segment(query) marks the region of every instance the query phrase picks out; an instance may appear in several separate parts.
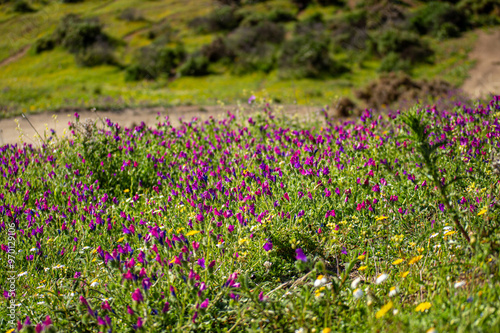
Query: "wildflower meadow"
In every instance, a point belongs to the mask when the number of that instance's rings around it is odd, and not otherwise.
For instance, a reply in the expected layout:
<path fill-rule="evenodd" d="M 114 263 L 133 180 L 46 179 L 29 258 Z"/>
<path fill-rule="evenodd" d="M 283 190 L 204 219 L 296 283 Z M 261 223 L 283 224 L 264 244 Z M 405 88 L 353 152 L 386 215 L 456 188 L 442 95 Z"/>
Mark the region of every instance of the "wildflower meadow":
<path fill-rule="evenodd" d="M 75 114 L 67 138 L 50 130 L 43 135 L 40 148 L 25 143 L 0 147 L 0 201 L 1 287 L 0 328 L 2 332 L 460 332 L 500 332 L 499 210 L 500 168 L 500 95 L 484 103 L 456 102 L 445 105 L 417 105 L 408 109 L 381 113 L 367 109 L 356 119 L 331 119 L 325 109 L 314 122 L 286 116 L 272 105 L 249 100 L 255 112 L 202 121 L 194 118 L 174 127 L 168 117 L 158 117 L 156 125 L 124 128 L 108 119 L 85 121 Z"/>

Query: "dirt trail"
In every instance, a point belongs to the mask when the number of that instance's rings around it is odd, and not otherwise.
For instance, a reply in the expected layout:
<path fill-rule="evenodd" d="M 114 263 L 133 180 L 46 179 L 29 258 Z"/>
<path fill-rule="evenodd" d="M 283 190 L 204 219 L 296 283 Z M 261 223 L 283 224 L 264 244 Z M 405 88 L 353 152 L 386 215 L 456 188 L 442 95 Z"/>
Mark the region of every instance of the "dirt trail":
<path fill-rule="evenodd" d="M 146 109 L 126 109 L 122 111 L 100 111 L 96 113 L 89 111 L 77 111 L 80 115 L 80 123 L 88 119 L 108 118 L 122 126 L 128 126 L 137 125 L 144 121 L 148 126 L 152 126 L 157 123 L 156 118 L 159 111 L 162 122 L 167 114 L 172 124 L 177 126 L 181 117 L 183 121 L 188 121 L 195 117 L 201 120 L 207 120 L 210 116 L 220 120 L 227 115 L 227 110 L 236 115 L 249 114 L 259 111 L 255 108 L 250 111 L 239 111 L 236 106 L 208 106 L 201 108 L 197 106 L 179 106 L 181 107 L 165 108 L 161 107 Z M 74 121 L 74 115 L 75 111 L 66 111 L 62 112 L 47 112 L 28 116 L 29 122 L 21 116 L 8 119 L 0 119 L 0 146 L 7 144 L 13 144 L 23 142 L 39 145 L 41 141 L 35 137 L 36 133 L 29 123 L 31 123 L 38 133 L 43 137 L 45 131 L 49 137 L 50 135 L 49 129 L 54 129 L 59 136 L 63 136 L 63 131 L 68 128 L 68 121 Z M 290 105 L 284 107 L 284 113 L 291 115 L 295 114 L 307 120 L 312 120 L 318 117 L 321 107 L 301 106 Z M 22 131 L 22 137 L 17 129 L 16 120 L 17 120 Z M 275 111 L 275 115 L 280 114 Z M 54 119 L 54 114 L 57 119 Z"/>
<path fill-rule="evenodd" d="M 469 77 L 464 83 L 462 87 L 463 91 L 474 97 L 486 97 L 493 93 L 494 94 L 500 94 L 500 29 L 497 29 L 489 31 L 479 31 L 478 33 L 479 37 L 474 48 L 469 55 L 469 58 L 476 61 L 476 65 L 469 73 Z"/>
<path fill-rule="evenodd" d="M 18 60 L 24 56 L 28 51 L 30 47 L 30 45 L 27 45 L 12 55 L 1 61 L 0 62 L 0 67 L 7 65 Z"/>

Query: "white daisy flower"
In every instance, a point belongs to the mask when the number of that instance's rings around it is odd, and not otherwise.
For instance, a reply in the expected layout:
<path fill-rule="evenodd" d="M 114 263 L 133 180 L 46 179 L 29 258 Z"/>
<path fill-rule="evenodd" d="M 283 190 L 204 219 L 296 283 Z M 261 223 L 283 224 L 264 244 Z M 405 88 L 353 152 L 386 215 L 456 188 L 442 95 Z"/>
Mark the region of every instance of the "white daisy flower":
<path fill-rule="evenodd" d="M 26 275 L 29 273 L 26 271 L 24 272 L 23 272 L 19 274 L 18 273 L 18 277 L 21 277 Z"/>
<path fill-rule="evenodd" d="M 351 285 L 351 289 L 356 289 L 358 285 L 361 281 L 361 278 L 359 277 L 357 278 L 356 279 L 352 281 Z"/>
<path fill-rule="evenodd" d="M 360 288 L 358 288 L 353 291 L 353 297 L 356 299 L 358 299 L 362 297 L 364 293 L 363 292 Z"/>
<path fill-rule="evenodd" d="M 327 282 L 327 280 L 325 276 L 321 275 L 319 275 L 315 281 L 314 283 L 314 287 L 320 287 L 326 284 Z"/>
<path fill-rule="evenodd" d="M 434 238 L 439 235 L 439 233 L 435 233 L 433 234 L 429 237 L 430 239 Z"/>
<path fill-rule="evenodd" d="M 394 286 L 390 288 L 389 297 L 392 297 L 397 295 L 399 291 L 399 288 Z"/>
<path fill-rule="evenodd" d="M 379 285 L 380 284 L 384 282 L 389 276 L 387 274 L 383 273 L 379 275 L 376 279 L 375 284 Z"/>
<path fill-rule="evenodd" d="M 454 286 L 455 289 L 462 287 L 466 285 L 466 282 L 464 281 L 459 281 L 455 283 Z"/>

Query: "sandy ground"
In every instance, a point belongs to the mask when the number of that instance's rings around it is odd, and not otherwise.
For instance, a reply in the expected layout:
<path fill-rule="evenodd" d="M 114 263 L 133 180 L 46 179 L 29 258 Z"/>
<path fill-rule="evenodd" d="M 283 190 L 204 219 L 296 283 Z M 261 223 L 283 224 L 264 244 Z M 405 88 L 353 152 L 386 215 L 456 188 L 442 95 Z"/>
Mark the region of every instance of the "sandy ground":
<path fill-rule="evenodd" d="M 474 97 L 488 96 L 490 94 L 500 94 L 500 28 L 492 31 L 480 31 L 478 40 L 473 50 L 469 55 L 470 58 L 476 61 L 476 65 L 470 72 L 469 77 L 464 83 L 462 89 L 467 93 Z"/>
<path fill-rule="evenodd" d="M 122 126 L 127 126 L 138 125 L 142 121 L 151 126 L 157 123 L 158 112 L 160 113 L 162 121 L 168 116 L 170 121 L 177 126 L 181 117 L 183 121 L 188 121 L 196 117 L 201 120 L 205 120 L 211 117 L 221 119 L 226 116 L 228 111 L 238 116 L 247 115 L 254 113 L 259 110 L 246 107 L 244 111 L 239 109 L 235 106 L 207 106 L 202 108 L 195 106 L 181 106 L 172 108 L 126 109 L 122 111 L 101 111 L 97 112 L 87 111 L 78 111 L 81 122 L 90 119 L 94 120 L 108 118 Z M 64 130 L 68 128 L 68 121 L 74 121 L 74 115 L 75 111 L 66 111 L 62 112 L 43 113 L 32 115 L 28 115 L 27 119 L 20 116 L 14 118 L 4 119 L 0 119 L 0 145 L 11 144 L 23 142 L 40 145 L 37 133 L 44 138 L 45 133 L 50 136 L 49 129 L 54 129 L 59 136 L 63 134 Z M 307 120 L 312 120 L 320 115 L 321 107 L 299 106 L 290 105 L 283 108 L 283 112 L 289 115 L 296 115 Z"/>

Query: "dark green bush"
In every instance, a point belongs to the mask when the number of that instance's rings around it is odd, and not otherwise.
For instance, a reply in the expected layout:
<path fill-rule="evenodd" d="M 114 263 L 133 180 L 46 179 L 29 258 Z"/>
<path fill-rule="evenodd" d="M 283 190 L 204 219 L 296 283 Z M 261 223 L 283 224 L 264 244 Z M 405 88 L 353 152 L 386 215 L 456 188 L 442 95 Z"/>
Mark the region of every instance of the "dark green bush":
<path fill-rule="evenodd" d="M 292 0 L 292 2 L 300 9 L 298 10 L 302 10 L 304 9 L 311 4 L 315 3 L 314 2 L 314 0 Z"/>
<path fill-rule="evenodd" d="M 496 17 L 500 16 L 500 2 L 497 0 L 461 0 L 457 5 L 457 9 L 462 11 L 469 15 L 485 15 L 492 14 L 498 16 Z"/>
<path fill-rule="evenodd" d="M 244 17 L 240 24 L 240 27 L 254 26 L 258 25 L 263 22 L 285 23 L 288 22 L 296 21 L 296 16 L 293 12 L 279 8 L 270 11 L 266 13 L 250 11 L 240 11 L 240 14 Z"/>
<path fill-rule="evenodd" d="M 184 61 L 186 54 L 182 45 L 172 46 L 166 46 L 157 44 L 153 44 L 140 49 L 133 64 L 126 69 L 126 79 L 129 80 L 155 79 L 161 76 L 171 77 L 175 76 L 175 69 Z"/>
<path fill-rule="evenodd" d="M 189 22 L 189 26 L 194 29 L 201 33 L 210 33 L 222 31 L 230 31 L 234 29 L 239 26 L 240 22 L 243 20 L 243 16 L 237 11 L 235 6 L 224 5 L 217 8 L 211 13 L 208 16 L 195 18 Z"/>
<path fill-rule="evenodd" d="M 35 11 L 26 1 L 22 0 L 18 0 L 14 2 L 12 10 L 17 13 L 30 13 Z"/>
<path fill-rule="evenodd" d="M 261 44 L 269 43 L 274 44 L 279 44 L 284 41 L 285 33 L 283 26 L 271 22 L 265 21 L 253 27 L 241 27 L 237 29 L 228 37 L 229 47 L 238 52 L 252 53 Z"/>
<path fill-rule="evenodd" d="M 274 68 L 275 66 L 280 44 L 284 41 L 285 33 L 283 26 L 265 20 L 256 26 L 250 27 L 241 27 L 235 30 L 228 38 L 227 42 L 229 49 L 235 53 L 234 64 L 234 71 L 239 74 L 254 71 L 261 71 L 268 72 Z"/>
<path fill-rule="evenodd" d="M 202 55 L 192 55 L 178 68 L 177 73 L 178 76 L 203 76 L 209 74 L 209 59 Z"/>
<path fill-rule="evenodd" d="M 52 50 L 56 45 L 56 44 L 52 36 L 44 36 L 37 40 L 34 45 L 34 50 L 36 54 L 43 53 L 41 52 Z"/>
<path fill-rule="evenodd" d="M 411 68 L 411 64 L 409 60 L 402 59 L 400 55 L 396 53 L 392 52 L 384 57 L 378 70 L 380 72 L 398 72 L 400 71 L 408 73 Z"/>
<path fill-rule="evenodd" d="M 85 67 L 90 67 L 108 64 L 111 65 L 116 65 L 117 62 L 113 54 L 113 50 L 111 46 L 107 43 L 103 42 L 97 42 L 75 54 L 75 58 L 78 64 Z"/>
<path fill-rule="evenodd" d="M 171 26 L 169 22 L 165 22 L 157 25 L 155 25 L 148 31 L 147 35 L 148 39 L 155 40 L 158 42 L 165 43 L 163 44 L 171 43 L 176 41 L 177 31 Z"/>
<path fill-rule="evenodd" d="M 439 29 L 436 34 L 437 39 L 441 39 L 454 38 L 460 36 L 460 31 L 457 26 L 451 23 L 447 22 L 446 21 Z"/>
<path fill-rule="evenodd" d="M 35 42 L 34 49 L 36 53 L 40 53 L 44 51 L 53 49 L 55 46 L 60 45 L 67 49 L 70 53 L 74 54 L 76 60 L 79 65 L 88 67 L 106 64 L 117 64 L 113 54 L 113 48 L 117 42 L 104 33 L 98 19 L 92 18 L 83 19 L 77 15 L 69 14 L 62 19 L 55 31 L 51 36 L 46 36 L 39 39 Z"/>
<path fill-rule="evenodd" d="M 463 32 L 469 28 L 468 16 L 462 11 L 451 4 L 443 2 L 431 2 L 416 11 L 413 17 L 410 18 L 410 28 L 422 35 L 425 34 L 430 34 L 437 37 L 438 35 L 443 33 L 441 29 L 444 24 L 456 26 L 455 31 Z M 445 29 L 450 30 L 450 27 Z"/>
<path fill-rule="evenodd" d="M 267 16 L 267 20 L 277 23 L 284 23 L 289 22 L 296 21 L 296 15 L 292 12 L 288 10 L 278 8 L 276 9 L 272 9 Z"/>
<path fill-rule="evenodd" d="M 202 55 L 206 57 L 210 62 L 216 62 L 223 59 L 234 59 L 235 55 L 234 51 L 229 48 L 227 44 L 227 40 L 220 37 L 218 37 L 209 44 L 203 46 L 201 51 Z"/>
<path fill-rule="evenodd" d="M 329 52 L 329 39 L 323 38 L 315 38 L 311 35 L 298 35 L 283 44 L 282 48 L 282 52 L 278 63 L 281 75 L 287 77 L 301 77 L 316 78 L 334 75 L 344 72 L 345 68 L 333 60 Z"/>
<path fill-rule="evenodd" d="M 371 45 L 370 48 L 378 54 L 383 57 L 391 53 L 398 53 L 404 60 L 409 60 L 412 64 L 415 63 L 428 61 L 433 52 L 427 44 L 423 42 L 419 36 L 411 32 L 395 30 L 396 29 L 390 29 L 374 36 L 374 39 L 370 40 Z"/>
<path fill-rule="evenodd" d="M 84 19 L 74 14 L 69 14 L 62 19 L 57 28 L 53 36 L 54 41 L 67 49 L 72 53 L 83 52 L 87 48 L 98 42 L 101 43 L 108 43 L 111 47 L 113 43 L 110 37 L 103 32 L 103 27 L 97 18 L 88 18 Z"/>
<path fill-rule="evenodd" d="M 122 11 L 118 17 L 119 17 L 119 19 L 130 22 L 142 21 L 144 19 L 140 13 L 134 8 L 127 8 Z"/>

